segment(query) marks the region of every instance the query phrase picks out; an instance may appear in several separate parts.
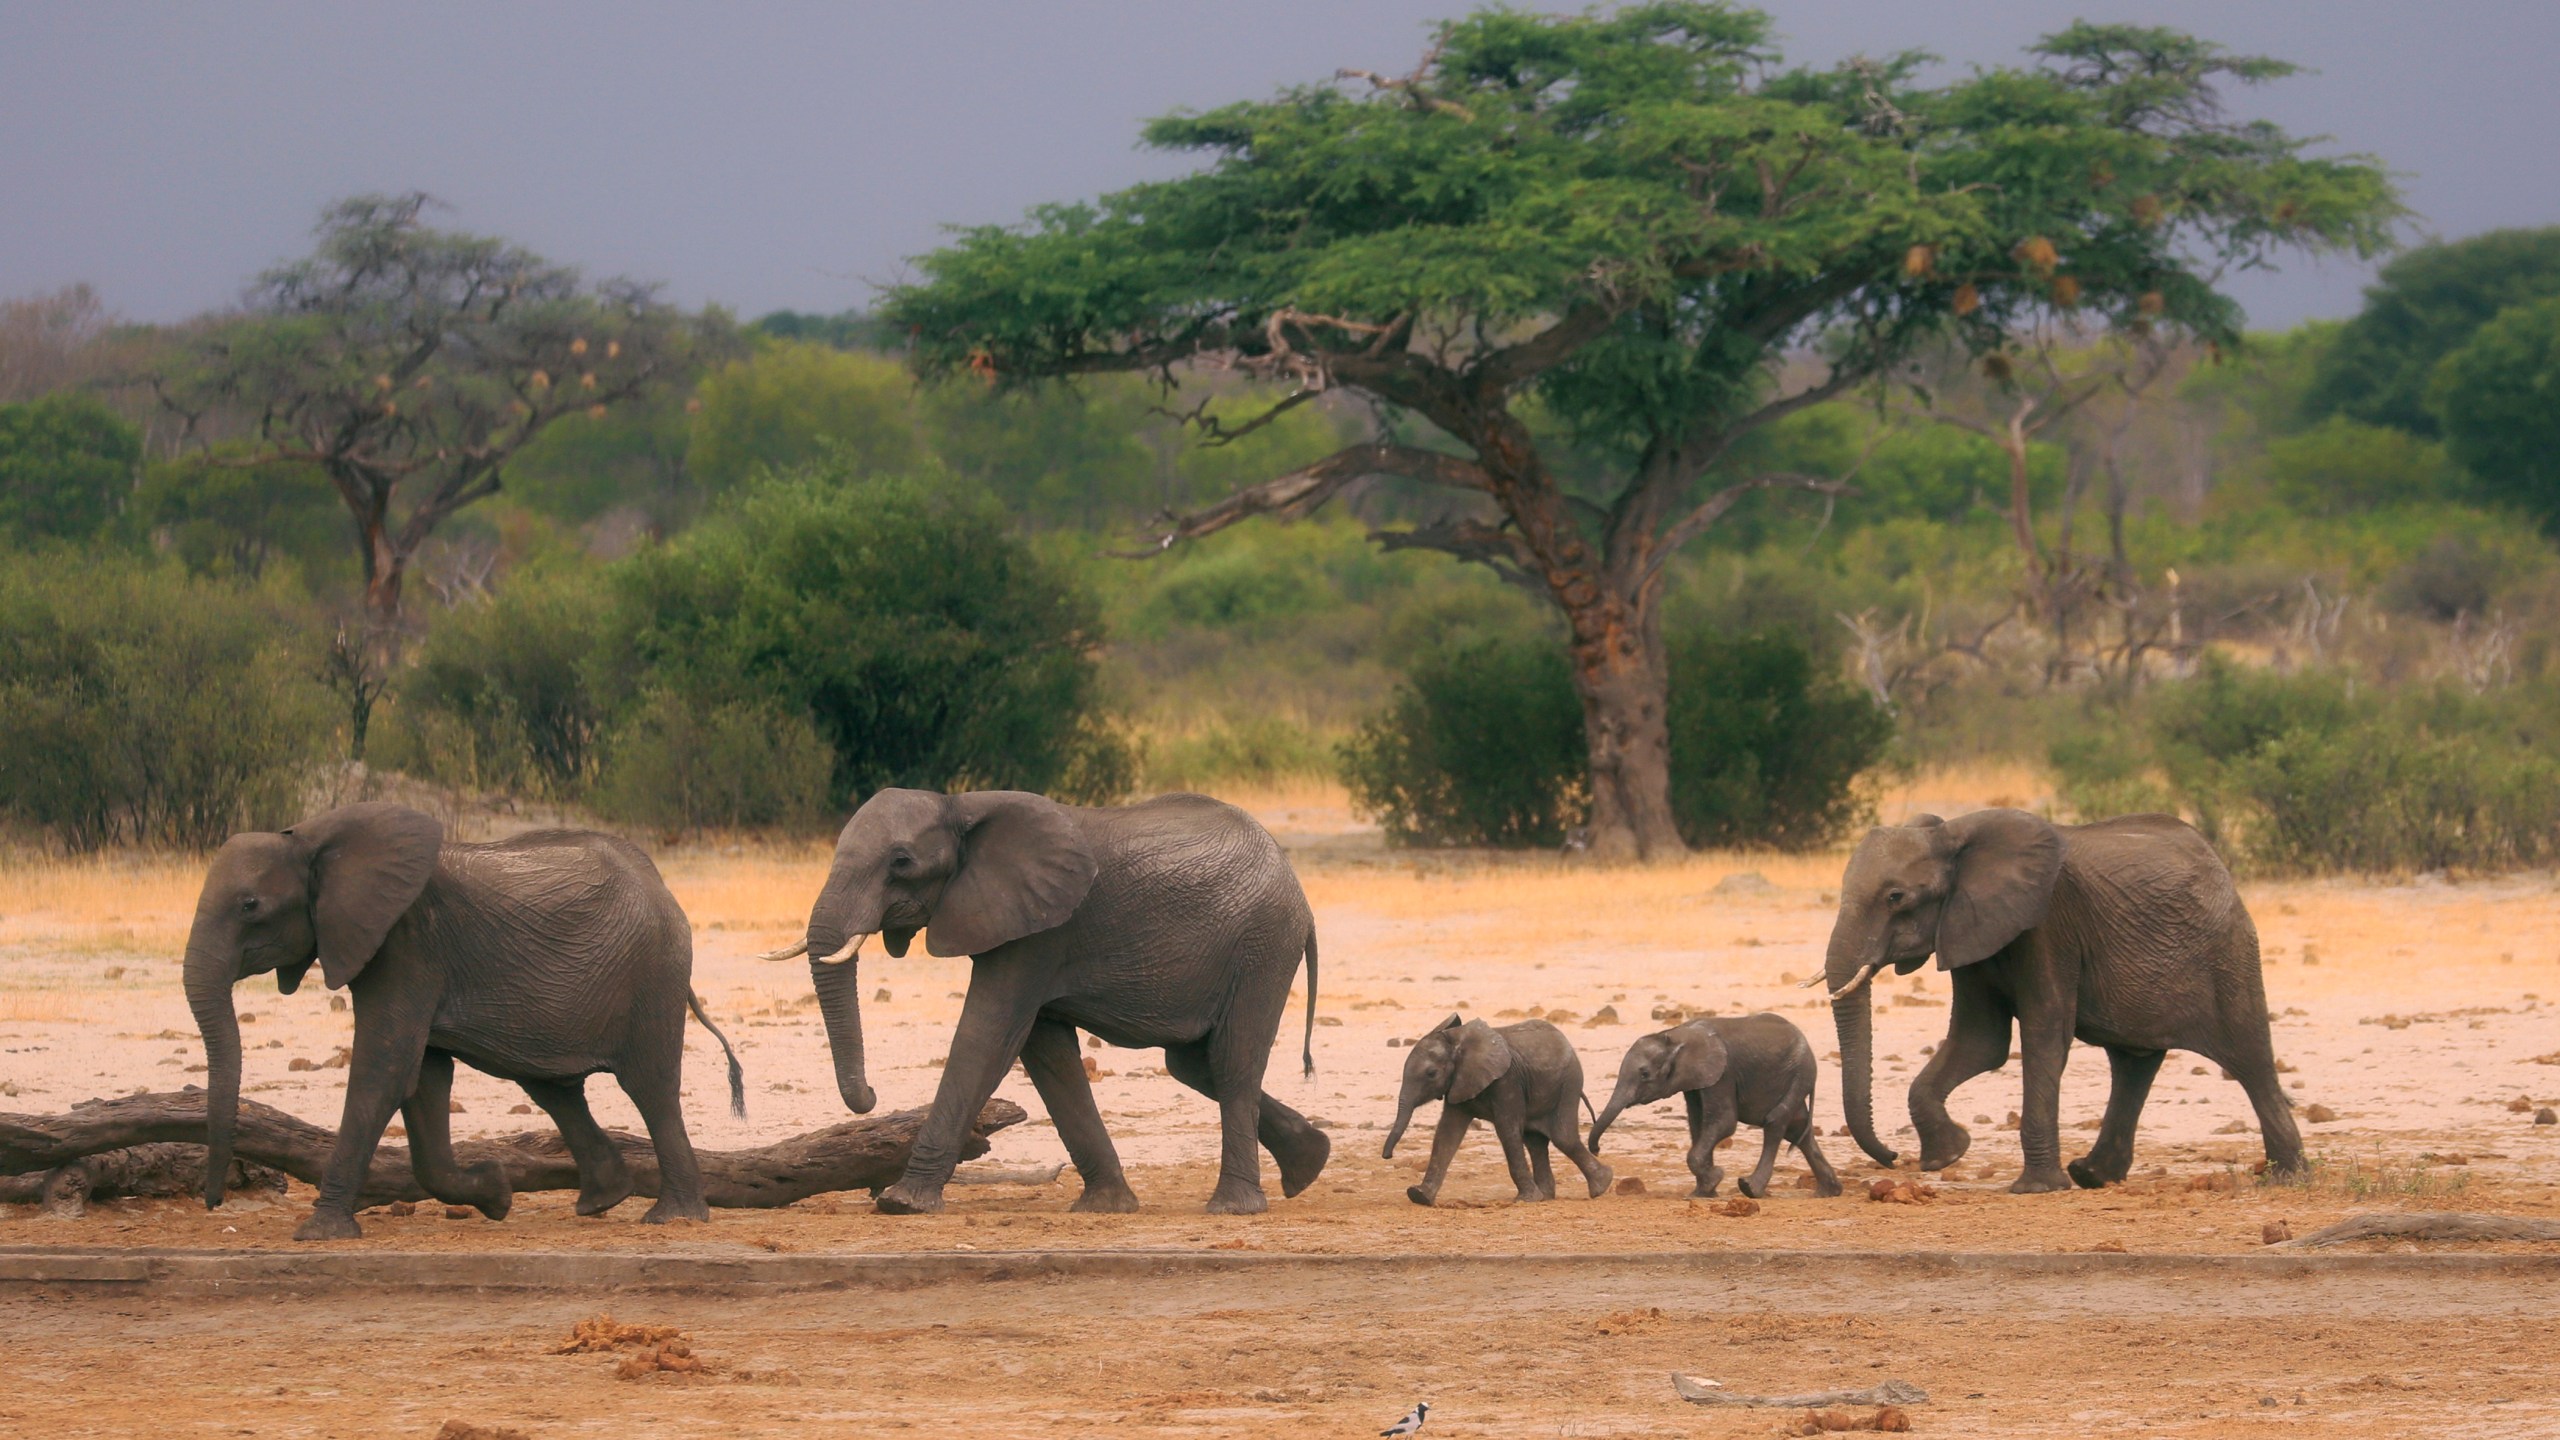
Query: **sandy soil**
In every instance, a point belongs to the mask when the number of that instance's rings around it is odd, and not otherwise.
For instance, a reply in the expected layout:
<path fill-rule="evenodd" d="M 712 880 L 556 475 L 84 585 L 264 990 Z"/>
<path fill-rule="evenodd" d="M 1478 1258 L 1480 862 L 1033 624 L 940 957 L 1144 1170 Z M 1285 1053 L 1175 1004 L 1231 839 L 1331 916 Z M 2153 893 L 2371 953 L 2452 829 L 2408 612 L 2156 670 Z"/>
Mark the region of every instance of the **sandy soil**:
<path fill-rule="evenodd" d="M 1832 1049 L 1824 1007 L 1794 984 L 1817 971 L 1843 857 L 1703 856 L 1666 869 L 1596 874 L 1537 858 L 1389 854 L 1322 791 L 1256 803 L 1299 862 L 1324 943 L 1314 1078 L 1299 1076 L 1297 1007 L 1274 1054 L 1269 1088 L 1333 1130 L 1336 1160 L 1313 1191 L 1249 1222 L 1200 1216 L 1216 1148 L 1214 1109 L 1163 1075 L 1154 1053 L 1097 1049 L 1099 1100 L 1148 1209 L 1135 1217 L 1068 1216 L 1074 1182 L 955 1188 L 947 1215 L 890 1220 L 857 1195 L 666 1229 L 570 1216 L 567 1196 L 525 1196 L 508 1222 L 371 1215 L 363 1245 L 403 1248 L 889 1250 L 1180 1245 L 1274 1250 L 1585 1254 L 1687 1248 L 2249 1251 L 2278 1220 L 2299 1232 L 2354 1210 L 2396 1206 L 2560 1215 L 2560 1131 L 2509 1107 L 2560 1102 L 2560 891 L 2542 874 L 2454 884 L 2251 884 L 2289 1086 L 2336 1119 L 2303 1125 L 2318 1171 L 2309 1186 L 2259 1186 L 2244 1167 L 2260 1153 L 2239 1088 L 2183 1055 L 2166 1066 L 2147 1113 L 2133 1183 L 2103 1192 L 2013 1198 L 2015 1065 L 1957 1093 L 1976 1143 L 1925 1205 L 1866 1203 L 1872 1167 L 1837 1129 L 1836 1070 L 1823 1073 L 1822 1142 L 1853 1194 L 1818 1200 L 1791 1153 L 1762 1212 L 1741 1219 L 1689 1200 L 1677 1103 L 1620 1122 L 1605 1158 L 1642 1192 L 1517 1207 L 1489 1134 L 1470 1143 L 1437 1211 L 1403 1199 L 1428 1134 L 1391 1163 L 1378 1157 L 1406 1038 L 1445 1016 L 1547 1012 L 1577 1041 L 1596 1104 L 1657 1007 L 1779 1011 Z M 2547 1360 L 2553 1299 L 2484 1291 L 2480 1303 L 2302 1292 L 2262 1314 L 2162 1293 L 2141 1317 L 2063 1323 L 2077 1299 L 2038 1294 L 1969 1312 L 1947 1296 L 1697 1295 L 1606 1266 L 1606 1285 L 1549 1284 L 1531 1300 L 1461 1291 L 1380 1295 L 1330 1283 L 1242 1297 L 1195 1280 L 1113 1294 L 1114 1333 L 1093 1339 L 1075 1319 L 1092 1301 L 1035 1286 L 786 1303 L 780 1316 L 743 1302 L 652 1302 L 628 1317 L 684 1324 L 731 1368 L 722 1378 L 612 1382 L 608 1362 L 540 1353 L 582 1306 L 421 1300 L 355 1314 L 350 1331 L 282 1330 L 258 1362 L 219 1361 L 228 1333 L 268 1311 L 154 1302 L 0 1301 L 0 1360 L 0 1416 L 36 1433 L 87 1433 L 48 1395 L 143 1396 L 204 1379 L 226 1433 L 329 1434 L 327 1390 L 361 1397 L 394 1433 L 428 1435 L 447 1416 L 555 1433 L 696 1434 L 707 1415 L 738 1435 L 812 1419 L 965 1419 L 975 1433 L 1364 1433 L 1430 1391 L 1437 1434 L 1763 1434 L 1774 1420 L 1700 1413 L 1670 1398 L 1662 1373 L 1675 1367 L 1784 1388 L 1894 1373 L 1983 1401 L 1921 1417 L 1924 1432 L 2246 1434 L 2316 1416 L 2325 1434 L 2550 1433 L 2560 1391 L 2517 1373 Z M 201 872 L 191 864 L 123 862 L 0 872 L 0 1109 L 30 1112 L 198 1079 L 202 1056 L 177 989 L 177 957 Z M 660 863 L 697 926 L 697 984 L 747 1064 L 751 1118 L 726 1116 L 717 1049 L 696 1029 L 689 1050 L 690 1125 L 706 1148 L 757 1144 L 841 1117 L 803 967 L 752 958 L 795 933 L 825 866 L 820 848 L 671 850 Z M 966 973 L 917 952 L 864 962 L 873 1079 L 887 1108 L 929 1099 Z M 117 1202 L 72 1223 L 0 1206 L 0 1242 L 283 1246 L 310 1193 L 206 1211 L 183 1202 Z M 320 1123 L 335 1122 L 343 1071 L 288 1071 L 347 1042 L 350 1019 L 316 986 L 286 998 L 247 984 L 248 1092 Z M 1880 1113 L 1898 1127 L 1904 1085 L 1946 1024 L 1943 976 L 1879 983 Z M 1888 800 L 1887 815 L 2033 798 L 2026 777 L 1936 778 Z M 465 1072 L 456 1133 L 490 1135 L 534 1124 L 512 1087 Z M 1004 1087 L 1035 1119 L 1000 1136 L 987 1164 L 1015 1170 L 1064 1159 L 1027 1081 Z M 2084 1050 L 2065 1081 L 2064 1125 L 2095 1129 L 2107 1067 Z M 637 1127 L 618 1091 L 591 1086 L 605 1123 Z M 124 1346 L 148 1344 L 149 1376 L 119 1375 Z M 1611 1313 L 1657 1305 L 1665 1316 L 1608 1328 Z M 1723 1163 L 1747 1167 L 1758 1135 L 1746 1129 Z M 111 1313 L 114 1344 L 76 1340 Z"/>

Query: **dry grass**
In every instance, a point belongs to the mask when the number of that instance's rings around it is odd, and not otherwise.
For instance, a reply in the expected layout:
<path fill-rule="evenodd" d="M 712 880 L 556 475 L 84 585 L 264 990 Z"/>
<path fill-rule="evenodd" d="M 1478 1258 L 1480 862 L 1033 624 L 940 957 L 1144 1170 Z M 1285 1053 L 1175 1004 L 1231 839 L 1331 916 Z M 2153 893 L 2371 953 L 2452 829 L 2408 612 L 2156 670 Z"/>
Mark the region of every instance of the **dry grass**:
<path fill-rule="evenodd" d="M 0 945 L 41 942 L 51 948 L 79 953 L 175 953 L 182 947 L 202 882 L 202 862 L 192 856 L 124 855 L 67 859 L 12 856 L 0 865 Z"/>

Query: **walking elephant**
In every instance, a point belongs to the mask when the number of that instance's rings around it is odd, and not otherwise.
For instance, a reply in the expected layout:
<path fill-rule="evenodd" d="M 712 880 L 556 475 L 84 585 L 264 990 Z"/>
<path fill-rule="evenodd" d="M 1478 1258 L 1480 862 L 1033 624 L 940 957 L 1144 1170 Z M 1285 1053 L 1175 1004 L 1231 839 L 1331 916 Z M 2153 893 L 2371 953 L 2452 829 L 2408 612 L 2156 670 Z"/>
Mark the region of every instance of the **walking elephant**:
<path fill-rule="evenodd" d="M 1257 1142 L 1278 1162 L 1284 1195 L 1298 1195 L 1324 1168 L 1331 1141 L 1260 1085 L 1300 959 L 1308 971 L 1307 1067 L 1311 1057 L 1317 954 L 1312 915 L 1291 867 L 1274 839 L 1244 812 L 1204 796 L 1175 794 L 1120 808 L 1074 808 L 1025 792 L 942 793 L 886 788 L 865 801 L 845 826 L 802 942 L 768 958 L 808 955 L 843 1100 L 858 1113 L 870 1107 L 855 970 L 861 942 L 878 933 L 891 956 L 902 956 L 921 929 L 934 956 L 972 956 L 971 978 L 937 1091 L 902 1178 L 878 1196 L 878 1209 L 897 1214 L 938 1211 L 967 1126 L 1018 1056 L 1033 1081 L 1084 1184 L 1074 1209 L 1123 1213 L 1138 1207 L 1096 1106 L 1076 1043 L 1079 1029 L 1122 1047 L 1162 1047 L 1169 1074 L 1219 1103 L 1222 1129 L 1221 1173 L 1207 1207 L 1212 1214 L 1265 1211 Z"/>
<path fill-rule="evenodd" d="M 1713 1155 L 1741 1122 L 1763 1129 L 1762 1153 L 1753 1171 L 1736 1182 L 1745 1197 L 1765 1197 L 1781 1143 L 1792 1143 L 1806 1160 L 1819 1196 L 1836 1197 L 1843 1189 L 1819 1146 L 1813 1119 L 1818 1060 L 1802 1031 L 1791 1021 L 1772 1013 L 1730 1017 L 1703 1016 L 1638 1039 L 1623 1058 L 1613 1095 L 1591 1124 L 1587 1145 L 1596 1154 L 1604 1134 L 1624 1111 L 1682 1094 L 1691 1144 L 1685 1158 L 1699 1196 L 1713 1196 L 1724 1174 Z"/>
<path fill-rule="evenodd" d="M 280 992 L 294 993 L 316 960 L 329 988 L 351 992 L 354 1029 L 343 1114 L 313 1213 L 295 1233 L 298 1240 L 348 1238 L 361 1233 L 353 1213 L 362 1181 L 393 1111 L 404 1113 L 415 1178 L 431 1196 L 502 1219 L 512 1204 L 507 1178 L 492 1165 L 462 1170 L 452 1151 L 448 1113 L 454 1060 L 516 1083 L 554 1119 L 580 1170 L 579 1214 L 600 1214 L 631 1194 L 628 1167 L 589 1111 L 582 1082 L 594 1072 L 612 1073 L 643 1116 L 661 1164 L 661 1192 L 645 1221 L 709 1217 L 681 1111 L 681 1061 L 687 1008 L 730 1050 L 690 994 L 691 927 L 646 854 L 612 836 L 577 830 L 537 831 L 490 844 L 448 843 L 434 818 L 393 804 L 367 803 L 332 810 L 278 833 L 235 834 L 212 859 L 188 939 L 183 980 L 208 1061 L 207 1206 L 222 1204 L 243 1062 L 232 988 L 243 977 L 274 971 Z M 743 1115 L 743 1072 L 729 1050 L 731 1107 Z"/>
<path fill-rule="evenodd" d="M 1888 964 L 1906 975 L 1934 953 L 1952 979 L 1953 1001 L 1947 1036 L 1909 1088 L 1923 1169 L 1942 1169 L 1965 1154 L 1971 1137 L 1946 1111 L 1946 1096 L 1966 1080 L 2007 1063 L 2014 1020 L 2025 1071 L 2020 1133 L 2025 1163 L 2012 1192 L 2043 1192 L 2121 1180 L 2128 1171 L 2139 1113 L 2167 1050 L 2182 1048 L 2220 1063 L 2244 1088 L 2256 1112 L 2271 1170 L 2291 1174 L 2302 1164 L 2300 1138 L 2277 1078 L 2255 929 L 2227 870 L 2201 835 L 2174 816 L 2135 815 L 2067 828 L 2018 809 L 1989 809 L 1943 821 L 1933 815 L 1869 831 L 1847 866 L 1826 962 L 1844 1075 L 1843 1100 L 1851 1132 L 1870 1157 L 1890 1166 L 1896 1154 L 1877 1139 L 1871 1106 L 1872 1020 L 1868 981 Z M 2111 1095 L 2094 1145 L 2065 1170 L 2058 1158 L 2058 1090 L 2073 1038 L 2106 1048 L 2112 1071 Z"/>

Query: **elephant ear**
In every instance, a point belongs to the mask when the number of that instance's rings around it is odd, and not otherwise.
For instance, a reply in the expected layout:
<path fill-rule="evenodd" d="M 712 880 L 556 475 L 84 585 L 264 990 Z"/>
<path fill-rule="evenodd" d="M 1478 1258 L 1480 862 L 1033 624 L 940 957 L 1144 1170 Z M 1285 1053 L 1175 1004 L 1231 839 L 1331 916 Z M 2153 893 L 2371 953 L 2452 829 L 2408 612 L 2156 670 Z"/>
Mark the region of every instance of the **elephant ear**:
<path fill-rule="evenodd" d="M 1084 900 L 1096 876 L 1096 860 L 1068 808 L 1028 792 L 986 791 L 951 797 L 952 815 L 960 836 L 961 864 L 944 889 L 929 923 L 928 952 L 936 956 L 973 956 L 1064 923 Z"/>
<path fill-rule="evenodd" d="M 307 857 L 318 958 L 327 988 L 339 990 L 351 982 L 378 952 L 388 931 L 420 897 L 438 861 L 443 837 L 441 823 L 421 812 L 388 803 L 364 803 L 329 811 L 282 832 L 298 841 Z"/>
<path fill-rule="evenodd" d="M 1673 1066 L 1673 1080 L 1676 1089 L 1686 1092 L 1707 1088 L 1717 1083 L 1725 1073 L 1729 1063 L 1729 1052 L 1721 1037 L 1712 1030 L 1701 1026 L 1684 1037 Z"/>
<path fill-rule="evenodd" d="M 1952 852 L 1950 891 L 1943 905 L 1936 947 L 1941 967 L 1950 970 L 1979 962 L 2000 951 L 2021 933 L 2044 922 L 2062 866 L 2063 843 L 2057 827 L 2040 816 L 2016 809 L 1985 809 L 1944 822 L 1944 833 Z"/>
<path fill-rule="evenodd" d="M 1456 1040 L 1456 1061 L 1447 1097 L 1447 1101 L 1462 1103 L 1473 1099 L 1511 1067 L 1513 1053 L 1501 1033 L 1475 1020 L 1462 1028 Z"/>

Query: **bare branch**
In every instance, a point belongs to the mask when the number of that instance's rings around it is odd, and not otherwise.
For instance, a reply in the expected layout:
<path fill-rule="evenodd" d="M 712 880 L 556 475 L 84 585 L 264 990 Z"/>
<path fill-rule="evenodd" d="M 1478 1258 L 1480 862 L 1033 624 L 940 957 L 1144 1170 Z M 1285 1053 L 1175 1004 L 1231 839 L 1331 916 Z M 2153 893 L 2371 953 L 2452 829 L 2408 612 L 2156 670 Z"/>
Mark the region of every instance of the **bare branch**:
<path fill-rule="evenodd" d="M 1486 566 L 1502 579 L 1543 599 L 1551 598 L 1547 585 L 1533 572 L 1539 562 L 1525 539 L 1506 525 L 1495 525 L 1475 520 L 1459 519 L 1440 521 L 1400 531 L 1373 531 L 1369 538 L 1386 551 L 1427 549 Z"/>
<path fill-rule="evenodd" d="M 1666 530 L 1645 565 L 1641 579 L 1649 581 L 1681 547 L 1713 526 L 1745 496 L 1759 490 L 1786 489 L 1832 497 L 1854 494 L 1857 489 L 1845 479 L 1832 479 L 1792 473 L 1775 473 L 1756 476 L 1723 488 Z"/>
<path fill-rule="evenodd" d="M 1464 458 L 1409 446 L 1373 443 L 1349 447 L 1313 464 L 1244 489 L 1206 509 L 1186 515 L 1167 512 L 1161 517 L 1162 530 L 1141 550 L 1105 552 L 1129 560 L 1152 558 L 1182 541 L 1196 539 L 1259 515 L 1296 520 L 1312 513 L 1354 481 L 1371 476 L 1399 476 L 1453 488 L 1491 493 L 1494 482 L 1483 469 Z"/>

